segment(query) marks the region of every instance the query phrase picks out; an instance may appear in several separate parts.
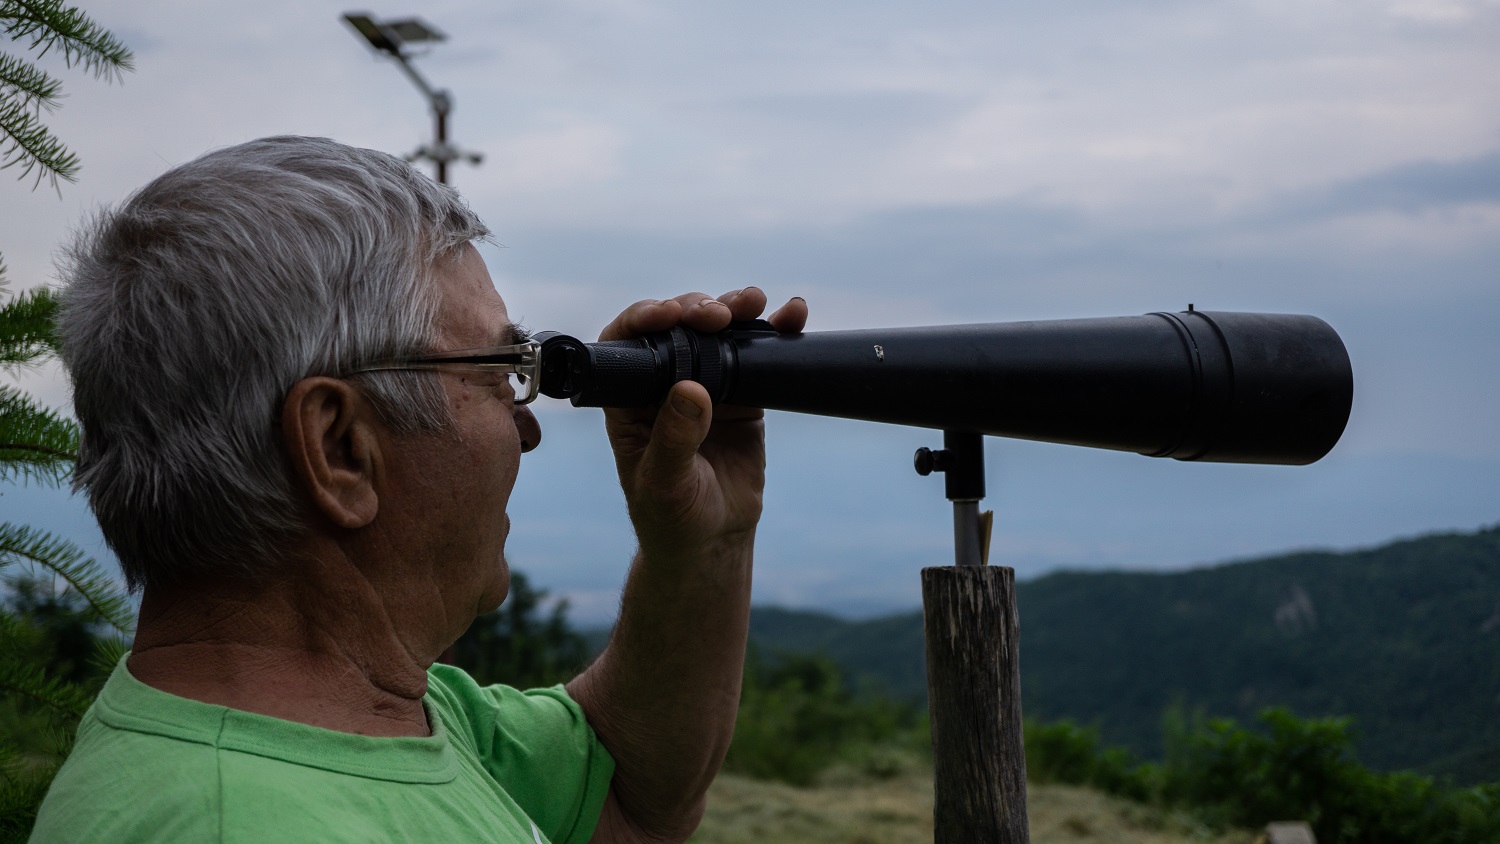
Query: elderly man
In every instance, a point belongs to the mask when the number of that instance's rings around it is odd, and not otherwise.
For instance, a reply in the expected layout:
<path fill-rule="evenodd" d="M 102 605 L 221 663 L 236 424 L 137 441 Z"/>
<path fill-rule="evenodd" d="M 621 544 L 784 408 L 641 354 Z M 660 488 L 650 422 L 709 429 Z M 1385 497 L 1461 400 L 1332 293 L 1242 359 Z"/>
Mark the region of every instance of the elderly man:
<path fill-rule="evenodd" d="M 41 841 L 681 841 L 695 828 L 730 739 L 738 698 L 764 462 L 761 413 L 713 406 L 699 384 L 677 383 L 658 411 L 608 411 L 605 420 L 638 542 L 613 639 L 598 661 L 563 689 L 481 688 L 460 669 L 433 663 L 478 615 L 499 606 L 508 591 L 506 508 L 522 454 L 541 442 L 538 422 L 524 405 L 537 388 L 524 331 L 512 323 L 475 248 L 489 232 L 456 195 L 387 155 L 319 139 L 275 137 L 215 152 L 168 172 L 83 230 L 65 262 L 61 335 L 84 439 L 76 476 L 142 604 L 136 641 L 80 727 L 75 750 L 46 797 L 34 834 Z M 602 334 L 622 338 L 681 324 L 710 332 L 762 313 L 766 296 L 752 287 L 713 299 L 698 293 L 631 305 Z M 794 299 L 768 319 L 783 332 L 801 331 L 807 307 Z"/>

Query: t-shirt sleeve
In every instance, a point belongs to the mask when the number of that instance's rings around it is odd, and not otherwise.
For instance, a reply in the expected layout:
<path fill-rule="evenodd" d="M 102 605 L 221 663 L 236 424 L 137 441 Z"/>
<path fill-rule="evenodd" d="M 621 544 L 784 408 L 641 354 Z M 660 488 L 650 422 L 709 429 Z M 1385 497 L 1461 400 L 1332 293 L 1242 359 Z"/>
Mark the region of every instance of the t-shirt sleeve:
<path fill-rule="evenodd" d="M 586 721 L 583 711 L 560 686 L 522 691 L 503 685 L 481 687 L 462 669 L 440 664 L 430 668 L 429 696 L 454 734 L 454 740 L 469 745 L 489 772 L 553 843 L 587 842 L 595 829 L 613 774 L 614 762 Z"/>

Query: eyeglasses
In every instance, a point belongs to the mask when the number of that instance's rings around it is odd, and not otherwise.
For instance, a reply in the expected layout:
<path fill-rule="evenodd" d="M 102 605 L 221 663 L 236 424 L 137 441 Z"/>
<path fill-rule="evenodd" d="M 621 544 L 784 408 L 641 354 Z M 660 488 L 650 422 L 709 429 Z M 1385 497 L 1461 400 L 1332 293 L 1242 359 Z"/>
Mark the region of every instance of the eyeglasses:
<path fill-rule="evenodd" d="M 537 396 L 540 373 L 540 342 L 530 341 L 521 344 L 429 354 L 367 364 L 350 371 L 349 375 L 367 372 L 412 370 L 484 373 L 507 378 L 514 397 L 514 404 L 521 405 L 531 402 Z"/>

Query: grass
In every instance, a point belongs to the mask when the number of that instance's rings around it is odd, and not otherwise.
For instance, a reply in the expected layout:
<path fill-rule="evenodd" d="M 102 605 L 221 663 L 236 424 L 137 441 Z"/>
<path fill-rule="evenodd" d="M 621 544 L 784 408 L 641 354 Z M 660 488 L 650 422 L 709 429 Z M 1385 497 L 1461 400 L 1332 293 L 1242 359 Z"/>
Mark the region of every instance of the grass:
<path fill-rule="evenodd" d="M 912 768 L 887 778 L 868 777 L 842 766 L 829 771 L 813 787 L 801 788 L 729 774 L 721 775 L 710 790 L 708 812 L 692 841 L 696 844 L 902 844 L 933 841 L 931 771 Z M 1087 789 L 1060 785 L 1033 785 L 1027 789 L 1031 841 L 1035 844 L 1060 844 L 1076 842 L 1107 842 L 1121 844 L 1251 844 L 1255 836 L 1248 831 L 1214 835 L 1184 819 Z"/>

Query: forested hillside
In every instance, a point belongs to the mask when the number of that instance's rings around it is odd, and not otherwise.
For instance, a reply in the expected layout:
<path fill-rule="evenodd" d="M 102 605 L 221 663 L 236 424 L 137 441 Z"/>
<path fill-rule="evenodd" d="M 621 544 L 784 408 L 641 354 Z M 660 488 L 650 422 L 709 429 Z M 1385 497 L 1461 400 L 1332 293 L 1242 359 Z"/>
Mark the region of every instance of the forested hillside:
<path fill-rule="evenodd" d="M 1474 533 L 1434 535 L 1348 553 L 1301 553 L 1174 573 L 1060 573 L 1020 584 L 1022 696 L 1027 716 L 1097 724 L 1106 743 L 1124 744 L 1149 757 L 1160 755 L 1160 718 L 1170 706 L 1248 721 L 1265 706 L 1285 706 L 1301 716 L 1352 716 L 1361 760 L 1380 769 L 1413 769 L 1473 783 L 1500 779 L 1500 526 Z M 752 618 L 752 640 L 761 651 L 823 651 L 861 681 L 914 700 L 925 694 L 919 612 L 853 623 L 814 613 L 758 608 Z"/>

